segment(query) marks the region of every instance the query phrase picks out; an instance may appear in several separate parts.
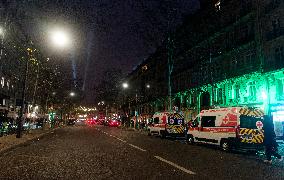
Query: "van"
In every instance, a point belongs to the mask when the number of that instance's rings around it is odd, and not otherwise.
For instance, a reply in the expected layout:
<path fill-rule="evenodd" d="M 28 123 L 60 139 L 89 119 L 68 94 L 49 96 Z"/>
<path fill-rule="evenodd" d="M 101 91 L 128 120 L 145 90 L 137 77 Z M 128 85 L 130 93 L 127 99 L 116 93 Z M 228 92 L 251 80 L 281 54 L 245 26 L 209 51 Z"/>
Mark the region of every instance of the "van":
<path fill-rule="evenodd" d="M 184 134 L 185 125 L 184 120 L 184 116 L 178 113 L 170 112 L 158 112 L 154 114 L 152 120 L 153 120 L 151 124 L 148 125 L 148 135 L 157 135 L 161 137 L 161 138 L 170 137 L 184 137 L 185 133 Z"/>
<path fill-rule="evenodd" d="M 263 132 L 263 120 L 264 112 L 260 109 L 244 107 L 230 107 L 226 108 L 212 109 L 206 110 L 202 110 L 192 122 L 188 129 L 187 136 L 187 143 L 192 144 L 195 142 L 205 143 L 220 146 L 222 150 L 227 151 L 233 149 L 246 148 L 244 149 L 257 150 L 262 148 L 263 141 L 264 137 Z"/>

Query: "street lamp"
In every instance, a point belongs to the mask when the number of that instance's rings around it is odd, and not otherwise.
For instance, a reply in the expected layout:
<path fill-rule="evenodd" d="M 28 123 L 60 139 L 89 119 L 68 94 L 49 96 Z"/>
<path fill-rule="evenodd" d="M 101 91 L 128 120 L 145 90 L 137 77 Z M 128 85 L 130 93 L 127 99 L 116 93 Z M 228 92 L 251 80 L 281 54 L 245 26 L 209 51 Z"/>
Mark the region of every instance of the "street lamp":
<path fill-rule="evenodd" d="M 54 45 L 58 47 L 63 48 L 70 44 L 70 38 L 67 32 L 60 29 L 57 29 L 51 32 L 51 40 Z"/>
<path fill-rule="evenodd" d="M 127 89 L 129 87 L 128 83 L 123 83 L 122 85 L 124 89 Z"/>
<path fill-rule="evenodd" d="M 139 128 L 138 125 L 138 113 L 137 104 L 138 100 L 137 89 L 135 91 L 135 101 L 136 103 L 135 108 L 135 112 L 134 116 L 135 114 L 135 118 L 136 120 L 135 121 L 134 128 Z M 129 87 L 128 82 L 127 84 L 126 82 L 122 84 L 122 86 L 125 90 L 126 89 Z M 129 110 L 129 116 L 131 111 L 130 106 L 130 102 L 128 102 L 129 104 L 129 108 L 128 106 Z"/>
<path fill-rule="evenodd" d="M 70 92 L 69 96 L 70 95 L 72 97 L 76 96 L 75 95 L 75 93 L 74 92 Z"/>

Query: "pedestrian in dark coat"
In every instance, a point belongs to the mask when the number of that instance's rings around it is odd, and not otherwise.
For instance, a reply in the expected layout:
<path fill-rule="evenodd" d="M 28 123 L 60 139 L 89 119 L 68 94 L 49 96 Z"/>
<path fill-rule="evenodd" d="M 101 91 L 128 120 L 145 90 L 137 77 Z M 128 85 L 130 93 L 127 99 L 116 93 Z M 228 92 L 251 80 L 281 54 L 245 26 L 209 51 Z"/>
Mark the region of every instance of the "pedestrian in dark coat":
<path fill-rule="evenodd" d="M 264 131 L 264 144 L 266 153 L 266 157 L 267 159 L 263 161 L 265 162 L 272 163 L 272 161 L 271 156 L 273 155 L 274 156 L 281 161 L 283 160 L 283 156 L 279 155 L 277 151 L 278 144 L 277 144 L 276 140 L 276 136 L 274 131 L 274 127 L 272 119 L 272 117 L 265 115 L 264 118 L 264 127 L 263 125 Z"/>

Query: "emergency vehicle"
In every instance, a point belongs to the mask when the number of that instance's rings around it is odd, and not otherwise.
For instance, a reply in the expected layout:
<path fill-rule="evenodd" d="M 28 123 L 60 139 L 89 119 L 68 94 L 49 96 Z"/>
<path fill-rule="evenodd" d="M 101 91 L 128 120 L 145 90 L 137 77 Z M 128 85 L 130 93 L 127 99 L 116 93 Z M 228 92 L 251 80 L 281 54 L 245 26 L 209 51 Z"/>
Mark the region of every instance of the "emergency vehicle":
<path fill-rule="evenodd" d="M 185 133 L 184 132 L 185 126 L 184 122 L 184 118 L 181 114 L 177 113 L 163 112 L 158 112 L 153 115 L 153 121 L 152 123 L 148 125 L 148 135 L 157 135 L 161 137 L 162 138 L 164 138 L 168 136 L 175 137 L 184 137 Z"/>
<path fill-rule="evenodd" d="M 227 108 L 222 108 L 216 109 L 202 110 L 190 126 L 187 133 L 187 139 L 190 144 L 197 142 L 207 143 L 211 144 L 218 145 L 225 151 L 227 151 L 233 148 L 244 148 L 254 150 L 262 148 L 263 138 L 264 138 L 263 131 L 263 120 L 264 112 L 260 109 L 254 109 L 246 107 L 231 107 Z"/>

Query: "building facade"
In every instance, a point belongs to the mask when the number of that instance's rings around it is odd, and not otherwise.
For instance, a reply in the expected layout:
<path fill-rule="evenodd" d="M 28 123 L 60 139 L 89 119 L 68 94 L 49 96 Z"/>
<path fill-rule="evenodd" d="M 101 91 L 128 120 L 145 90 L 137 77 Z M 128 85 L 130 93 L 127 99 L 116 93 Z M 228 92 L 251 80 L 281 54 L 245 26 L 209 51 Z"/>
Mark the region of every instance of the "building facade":
<path fill-rule="evenodd" d="M 185 20 L 184 24 L 177 29 L 174 33 L 174 44 L 172 48 L 174 65 L 171 77 L 171 85 L 173 106 L 184 112 L 187 118 L 189 119 L 196 115 L 200 110 L 216 107 L 240 106 L 259 107 L 264 109 L 267 114 L 273 115 L 276 132 L 278 136 L 283 136 L 284 108 L 284 29 L 283 23 L 284 11 L 284 2 L 281 0 L 239 0 L 204 1 L 200 1 L 200 9 Z M 147 113 L 151 113 L 167 109 L 168 99 L 168 68 L 167 59 L 169 51 L 166 44 L 158 50 L 138 67 L 128 78 L 137 83 L 142 87 L 147 82 L 153 84 L 147 93 L 141 91 L 143 96 L 152 97 L 140 104 L 142 114 L 145 107 L 151 107 Z M 147 70 L 143 71 L 143 66 L 147 66 Z"/>

